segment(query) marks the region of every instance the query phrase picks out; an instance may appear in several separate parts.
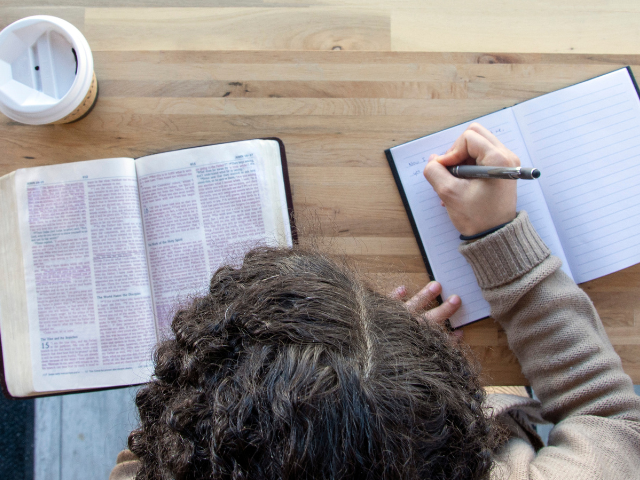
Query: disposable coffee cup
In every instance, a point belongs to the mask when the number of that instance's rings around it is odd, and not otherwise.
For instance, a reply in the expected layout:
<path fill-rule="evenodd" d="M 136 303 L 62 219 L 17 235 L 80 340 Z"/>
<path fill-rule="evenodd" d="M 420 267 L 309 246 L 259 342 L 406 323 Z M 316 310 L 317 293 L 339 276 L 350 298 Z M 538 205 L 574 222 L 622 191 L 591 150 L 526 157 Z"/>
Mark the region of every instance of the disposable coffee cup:
<path fill-rule="evenodd" d="M 93 57 L 87 41 L 80 31 L 70 23 L 57 17 L 40 15 L 23 18 L 11 24 L 0 32 L 0 111 L 10 118 L 18 122 L 34 125 L 69 123 L 80 119 L 89 113 L 97 99 L 98 87 L 93 67 Z"/>

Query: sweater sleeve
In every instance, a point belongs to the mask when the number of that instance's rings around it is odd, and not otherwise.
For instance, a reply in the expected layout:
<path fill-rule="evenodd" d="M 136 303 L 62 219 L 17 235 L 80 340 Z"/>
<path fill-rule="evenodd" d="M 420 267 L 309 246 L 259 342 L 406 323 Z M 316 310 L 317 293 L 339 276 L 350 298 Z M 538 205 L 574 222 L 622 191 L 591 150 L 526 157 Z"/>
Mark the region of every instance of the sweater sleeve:
<path fill-rule="evenodd" d="M 535 231 L 525 212 L 520 212 L 513 222 L 500 230 L 477 241 L 461 244 L 460 250 L 472 267 L 485 298 L 490 303 L 492 316 L 505 329 L 510 347 L 516 355 L 528 380 L 541 401 L 543 418 L 555 424 L 549 436 L 549 445 L 536 452 L 522 439 L 509 440 L 496 459 L 496 475 L 510 478 L 563 479 L 572 478 L 635 479 L 640 469 L 640 398 L 634 393 L 632 382 L 622 369 L 621 362 L 609 341 L 597 312 L 588 297 L 560 268 L 561 261 L 553 256 Z"/>
<path fill-rule="evenodd" d="M 120 452 L 117 457 L 116 465 L 112 470 L 109 477 L 109 480 L 134 480 L 139 466 L 139 459 L 128 449 Z"/>

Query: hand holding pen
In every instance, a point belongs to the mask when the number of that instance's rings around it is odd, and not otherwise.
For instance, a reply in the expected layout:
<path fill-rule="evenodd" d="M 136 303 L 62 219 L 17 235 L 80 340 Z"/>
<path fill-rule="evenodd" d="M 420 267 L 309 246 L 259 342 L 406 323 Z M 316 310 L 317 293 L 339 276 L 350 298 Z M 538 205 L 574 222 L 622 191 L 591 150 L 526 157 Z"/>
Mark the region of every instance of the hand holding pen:
<path fill-rule="evenodd" d="M 517 182 L 497 179 L 489 181 L 482 181 L 457 178 L 448 171 L 446 167 L 465 166 L 520 168 L 520 159 L 502 144 L 492 133 L 477 123 L 473 123 L 463 133 L 446 153 L 440 156 L 432 155 L 424 170 L 424 175 L 439 196 L 457 230 L 464 236 L 472 236 L 513 220 L 516 216 Z"/>

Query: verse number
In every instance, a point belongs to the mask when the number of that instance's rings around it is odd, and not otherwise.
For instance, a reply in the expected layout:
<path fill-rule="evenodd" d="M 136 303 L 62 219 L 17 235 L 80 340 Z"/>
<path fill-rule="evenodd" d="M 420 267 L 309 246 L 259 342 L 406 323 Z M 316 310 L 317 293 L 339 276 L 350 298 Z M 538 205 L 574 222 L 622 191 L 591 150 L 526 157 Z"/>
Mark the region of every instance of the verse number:
<path fill-rule="evenodd" d="M 196 162 L 192 162 L 191 161 L 190 166 L 196 166 Z"/>
<path fill-rule="evenodd" d="M 88 179 L 88 175 L 83 175 L 82 178 L 84 179 Z"/>
<path fill-rule="evenodd" d="M 41 342 L 41 348 L 42 350 L 49 349 L 50 347 L 49 342 Z"/>

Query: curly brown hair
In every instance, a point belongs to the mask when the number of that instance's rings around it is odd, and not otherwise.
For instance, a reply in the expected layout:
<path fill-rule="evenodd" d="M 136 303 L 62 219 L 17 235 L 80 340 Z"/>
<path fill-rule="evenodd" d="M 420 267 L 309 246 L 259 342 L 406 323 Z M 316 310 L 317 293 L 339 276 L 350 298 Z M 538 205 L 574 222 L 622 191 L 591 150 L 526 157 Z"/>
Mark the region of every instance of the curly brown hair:
<path fill-rule="evenodd" d="M 136 400 L 140 415 L 140 427 L 129 435 L 129 448 L 141 459 L 137 479 L 350 479 L 486 479 L 492 466 L 492 452 L 497 440 L 493 424 L 481 411 L 484 394 L 475 371 L 462 352 L 451 343 L 446 333 L 409 313 L 402 303 L 375 292 L 344 265 L 321 254 L 293 249 L 260 248 L 246 254 L 241 268 L 221 267 L 212 277 L 209 293 L 176 314 L 172 324 L 173 338 L 160 343 L 155 354 L 155 377 L 139 391 Z"/>

